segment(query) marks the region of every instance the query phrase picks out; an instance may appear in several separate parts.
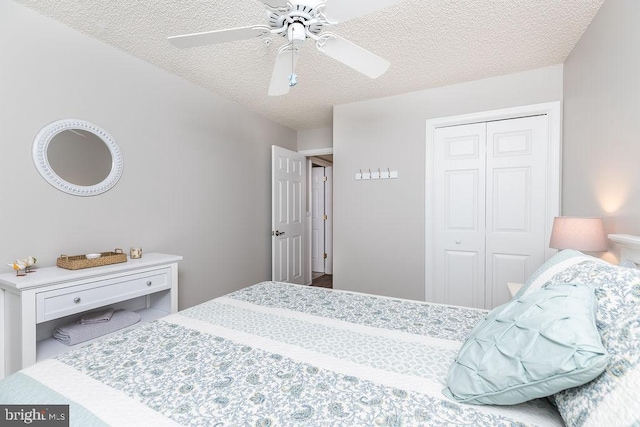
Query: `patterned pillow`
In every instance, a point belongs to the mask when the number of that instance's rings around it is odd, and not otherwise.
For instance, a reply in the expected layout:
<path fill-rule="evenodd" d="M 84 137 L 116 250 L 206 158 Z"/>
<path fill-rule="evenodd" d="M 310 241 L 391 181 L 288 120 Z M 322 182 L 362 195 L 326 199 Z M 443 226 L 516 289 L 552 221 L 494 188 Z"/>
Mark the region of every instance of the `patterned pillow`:
<path fill-rule="evenodd" d="M 525 282 L 514 298 L 518 298 L 541 288 L 550 283 L 554 276 L 577 264 L 587 261 L 606 263 L 605 261 L 586 255 L 579 251 L 567 249 L 559 252 L 548 260 L 533 273 Z"/>
<path fill-rule="evenodd" d="M 571 267 L 553 277 L 547 286 L 552 287 L 577 280 L 590 283 L 596 287 L 595 293 L 598 300 L 596 315 L 596 323 L 606 349 L 611 356 L 610 364 L 602 375 L 590 383 L 555 394 L 553 398 L 566 424 L 570 426 L 636 425 L 640 424 L 640 385 L 640 317 L 640 270 L 625 268 L 598 262 L 587 261 Z"/>
<path fill-rule="evenodd" d="M 621 267 L 630 268 L 640 268 L 636 263 L 632 261 L 627 259 L 622 259 L 618 265 Z"/>
<path fill-rule="evenodd" d="M 606 368 L 609 358 L 604 349 L 596 327 L 594 314 L 596 301 L 593 288 L 588 285 L 577 283 L 554 286 L 542 289 L 495 309 L 481 322 L 477 325 L 461 348 L 447 375 L 447 387 L 442 392 L 449 397 L 465 403 L 510 405 L 549 395 L 565 389 L 586 383 L 599 375 Z"/>

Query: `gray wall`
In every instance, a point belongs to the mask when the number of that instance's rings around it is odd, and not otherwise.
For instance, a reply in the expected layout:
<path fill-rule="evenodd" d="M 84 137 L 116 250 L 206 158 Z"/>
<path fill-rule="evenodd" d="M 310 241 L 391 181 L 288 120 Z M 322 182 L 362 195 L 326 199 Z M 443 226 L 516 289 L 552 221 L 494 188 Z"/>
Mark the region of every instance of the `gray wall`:
<path fill-rule="evenodd" d="M 640 2 L 636 0 L 615 0 L 605 2 L 564 65 L 564 151 L 563 174 L 563 214 L 568 215 L 602 215 L 609 232 L 640 235 Z"/>
<path fill-rule="evenodd" d="M 298 131 L 297 135 L 297 143 L 298 151 L 311 150 L 317 149 L 332 148 L 333 144 L 333 131 L 332 127 L 326 127 L 322 128 Z"/>
<path fill-rule="evenodd" d="M 416 299 L 424 299 L 425 263 L 425 121 L 429 119 L 545 102 L 562 100 L 562 65 L 402 95 L 334 107 L 334 288 Z M 399 171 L 399 180 L 355 181 L 354 176 L 358 170 L 390 169 Z"/>
<path fill-rule="evenodd" d="M 180 267 L 179 307 L 184 308 L 250 284 L 271 278 L 270 228 L 270 145 L 275 144 L 296 150 L 296 132 L 266 119 L 190 83 L 7 0 L 0 0 L 0 173 L 3 189 L 0 193 L 0 257 L 2 271 L 11 271 L 3 264 L 19 257 L 37 256 L 41 266 L 53 266 L 59 253 L 78 254 L 139 245 L 146 251 L 180 254 L 185 258 Z M 119 144 L 124 156 L 124 172 L 121 180 L 111 191 L 95 197 L 81 198 L 62 193 L 45 182 L 36 171 L 31 159 L 31 148 L 34 137 L 44 125 L 61 118 L 77 118 L 87 120 L 107 130 Z"/>

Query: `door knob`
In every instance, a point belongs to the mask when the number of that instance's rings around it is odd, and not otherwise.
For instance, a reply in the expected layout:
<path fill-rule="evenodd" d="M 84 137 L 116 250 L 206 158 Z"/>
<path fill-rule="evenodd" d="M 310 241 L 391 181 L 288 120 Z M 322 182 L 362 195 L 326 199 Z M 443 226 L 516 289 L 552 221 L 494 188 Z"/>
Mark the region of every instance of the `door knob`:
<path fill-rule="evenodd" d="M 283 235 L 286 233 L 284 232 L 279 232 L 277 229 L 274 234 L 276 235 L 274 236 L 278 236 Z"/>

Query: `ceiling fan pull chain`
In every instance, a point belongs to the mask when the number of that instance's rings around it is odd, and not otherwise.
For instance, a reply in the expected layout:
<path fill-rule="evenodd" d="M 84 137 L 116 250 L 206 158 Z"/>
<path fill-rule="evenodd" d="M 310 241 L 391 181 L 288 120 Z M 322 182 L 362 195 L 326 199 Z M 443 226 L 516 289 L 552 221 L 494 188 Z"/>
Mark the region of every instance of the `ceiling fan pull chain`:
<path fill-rule="evenodd" d="M 292 87 L 296 85 L 297 83 L 297 75 L 294 73 L 292 73 L 289 77 L 289 86 Z"/>
<path fill-rule="evenodd" d="M 291 63 L 291 73 L 288 80 L 289 82 L 289 87 L 294 87 L 297 83 L 297 76 L 294 71 L 294 54 L 295 54 L 294 50 L 295 48 L 293 42 L 291 44 L 291 49 L 292 53 L 291 58 L 292 58 Z"/>

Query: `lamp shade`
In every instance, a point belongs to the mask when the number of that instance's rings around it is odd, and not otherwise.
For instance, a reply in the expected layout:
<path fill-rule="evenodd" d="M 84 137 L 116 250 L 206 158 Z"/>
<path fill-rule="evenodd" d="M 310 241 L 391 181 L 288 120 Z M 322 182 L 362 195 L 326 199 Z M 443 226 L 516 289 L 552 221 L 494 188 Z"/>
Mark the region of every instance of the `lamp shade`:
<path fill-rule="evenodd" d="M 572 249 L 581 251 L 596 252 L 608 251 L 608 245 L 605 234 L 603 222 L 602 218 L 568 217 L 556 217 L 554 220 L 549 247 L 557 249 Z"/>

